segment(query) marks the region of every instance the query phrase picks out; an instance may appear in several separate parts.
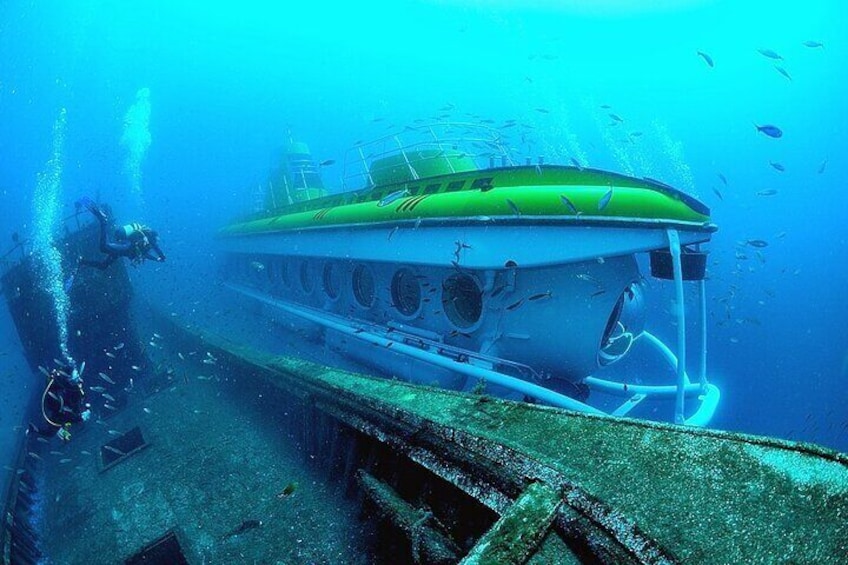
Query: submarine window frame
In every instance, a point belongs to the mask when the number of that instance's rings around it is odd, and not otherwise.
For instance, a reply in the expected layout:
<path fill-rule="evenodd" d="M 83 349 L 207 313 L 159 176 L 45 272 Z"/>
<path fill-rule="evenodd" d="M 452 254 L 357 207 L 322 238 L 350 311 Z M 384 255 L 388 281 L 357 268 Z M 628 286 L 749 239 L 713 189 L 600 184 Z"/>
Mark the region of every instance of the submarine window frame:
<path fill-rule="evenodd" d="M 474 331 L 481 325 L 483 316 L 484 306 L 483 288 L 478 279 L 473 275 L 466 273 L 454 273 L 442 281 L 442 290 L 441 297 L 442 309 L 449 322 L 457 329 L 466 332 Z M 476 310 L 476 318 L 472 319 L 474 315 L 468 316 L 461 310 L 466 310 L 466 307 L 460 308 L 457 307 L 457 302 L 450 293 L 452 289 L 457 287 L 449 281 L 460 281 L 473 285 L 479 305 L 474 305 L 471 311 Z"/>
<path fill-rule="evenodd" d="M 433 194 L 438 193 L 441 186 L 441 185 L 442 184 L 439 183 L 435 184 L 430 184 L 425 187 L 422 193 L 423 194 Z"/>
<path fill-rule="evenodd" d="M 277 268 L 278 274 L 278 285 L 284 289 L 290 289 L 292 285 L 290 263 L 288 257 L 282 256 L 278 260 Z"/>
<path fill-rule="evenodd" d="M 401 267 L 393 274 L 390 286 L 390 293 L 392 305 L 399 314 L 407 319 L 411 319 L 416 317 L 422 309 L 423 299 L 422 288 L 418 276 L 411 268 L 405 267 Z M 404 300 L 409 297 L 402 288 L 402 284 L 409 284 L 410 280 L 414 284 L 415 300 L 414 306 Z"/>
<path fill-rule="evenodd" d="M 331 300 L 336 301 L 340 298 L 342 287 L 342 276 L 341 267 L 337 262 L 329 261 L 323 265 L 322 272 L 322 287 L 325 295 Z"/>
<path fill-rule="evenodd" d="M 373 271 L 370 266 L 363 264 L 358 264 L 353 270 L 351 277 L 351 288 L 355 302 L 359 306 L 366 309 L 370 309 L 374 305 L 376 296 L 376 285 Z M 365 275 L 370 279 L 370 295 L 366 298 L 363 294 L 363 289 L 360 283 Z"/>
<path fill-rule="evenodd" d="M 461 181 L 455 181 L 448 184 L 444 192 L 454 192 L 462 190 L 466 182 L 465 179 Z"/>
<path fill-rule="evenodd" d="M 308 259 L 301 260 L 298 270 L 298 277 L 300 285 L 300 290 L 306 295 L 312 295 L 315 288 L 314 267 Z"/>

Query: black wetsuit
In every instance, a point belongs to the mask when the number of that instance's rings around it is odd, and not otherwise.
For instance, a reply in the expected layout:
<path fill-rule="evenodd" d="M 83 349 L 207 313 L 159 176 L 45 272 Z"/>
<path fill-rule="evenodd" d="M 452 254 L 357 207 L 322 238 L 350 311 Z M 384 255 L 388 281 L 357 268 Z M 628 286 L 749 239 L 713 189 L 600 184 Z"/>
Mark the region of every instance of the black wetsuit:
<path fill-rule="evenodd" d="M 103 270 L 107 268 L 120 257 L 126 257 L 136 264 L 146 259 L 158 261 L 165 261 L 165 256 L 158 245 L 158 235 L 154 230 L 145 229 L 141 232 L 137 232 L 124 242 L 110 239 L 110 228 L 107 217 L 102 211 L 96 208 L 90 208 L 91 211 L 100 224 L 100 251 L 108 256 L 101 260 L 91 260 L 81 259 L 79 265 L 91 266 Z"/>
<path fill-rule="evenodd" d="M 32 426 L 39 435 L 46 436 L 54 436 L 64 425 L 83 421 L 82 415 L 85 410 L 83 385 L 81 379 L 75 381 L 55 369 L 50 375 L 47 389 L 43 397 L 42 409 L 45 420 L 38 426 Z"/>

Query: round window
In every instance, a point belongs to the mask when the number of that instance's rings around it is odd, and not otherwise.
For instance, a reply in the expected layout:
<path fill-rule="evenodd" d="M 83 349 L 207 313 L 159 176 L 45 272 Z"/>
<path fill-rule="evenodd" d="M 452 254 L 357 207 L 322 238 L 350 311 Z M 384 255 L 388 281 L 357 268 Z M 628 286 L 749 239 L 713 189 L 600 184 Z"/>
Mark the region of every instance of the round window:
<path fill-rule="evenodd" d="M 314 288 L 313 270 L 310 263 L 308 261 L 304 260 L 300 265 L 299 275 L 301 287 L 304 293 L 311 294 Z"/>
<path fill-rule="evenodd" d="M 442 301 L 445 315 L 457 327 L 465 329 L 475 325 L 480 319 L 482 312 L 482 291 L 474 277 L 463 273 L 457 273 L 445 280 L 443 284 Z"/>
<path fill-rule="evenodd" d="M 360 306 L 368 308 L 373 304 L 375 292 L 374 280 L 372 271 L 365 265 L 359 265 L 353 270 L 352 283 L 353 295 Z"/>
<path fill-rule="evenodd" d="M 393 304 L 401 314 L 408 316 L 412 316 L 418 311 L 421 304 L 421 288 L 419 280 L 413 272 L 409 269 L 404 268 L 397 271 L 394 275 L 391 284 L 391 295 Z"/>
<path fill-rule="evenodd" d="M 323 274 L 322 278 L 324 290 L 328 297 L 335 300 L 339 297 L 341 284 L 341 275 L 339 266 L 334 263 L 326 263 L 323 268 Z"/>

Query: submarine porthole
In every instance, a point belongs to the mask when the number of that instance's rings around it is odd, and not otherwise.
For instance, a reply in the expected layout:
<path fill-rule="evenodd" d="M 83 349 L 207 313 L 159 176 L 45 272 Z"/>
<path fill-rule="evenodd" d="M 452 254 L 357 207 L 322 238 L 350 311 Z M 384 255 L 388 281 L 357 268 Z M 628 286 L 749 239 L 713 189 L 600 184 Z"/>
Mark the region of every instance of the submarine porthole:
<path fill-rule="evenodd" d="M 341 274 L 338 264 L 331 262 L 324 264 L 322 277 L 323 287 L 324 291 L 328 297 L 334 300 L 339 298 L 341 286 Z"/>
<path fill-rule="evenodd" d="M 313 269 L 311 263 L 307 260 L 303 260 L 300 265 L 299 274 L 301 289 L 305 294 L 311 294 L 314 289 Z"/>
<path fill-rule="evenodd" d="M 357 265 L 353 272 L 352 279 L 352 288 L 355 300 L 361 306 L 365 308 L 370 308 L 374 301 L 375 289 L 373 273 L 369 267 L 365 265 Z"/>
<path fill-rule="evenodd" d="M 474 277 L 464 273 L 457 273 L 446 279 L 443 284 L 442 301 L 444 312 L 452 324 L 461 329 L 468 329 L 479 322 L 482 314 L 482 289 Z"/>
<path fill-rule="evenodd" d="M 421 303 L 421 286 L 419 281 L 413 271 L 407 268 L 401 268 L 394 274 L 391 284 L 391 293 L 392 303 L 399 312 L 405 316 L 414 316 L 419 310 Z"/>

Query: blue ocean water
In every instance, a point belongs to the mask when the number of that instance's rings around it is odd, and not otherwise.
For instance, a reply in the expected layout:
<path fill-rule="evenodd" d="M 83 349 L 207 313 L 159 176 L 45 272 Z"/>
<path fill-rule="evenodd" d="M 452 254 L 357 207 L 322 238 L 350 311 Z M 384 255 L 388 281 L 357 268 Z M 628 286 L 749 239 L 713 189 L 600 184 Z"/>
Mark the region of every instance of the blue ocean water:
<path fill-rule="evenodd" d="M 377 137 L 393 127 L 444 114 L 469 119 L 516 120 L 534 127 L 535 136 L 522 147 L 527 156 L 565 165 L 572 157 L 591 167 L 656 178 L 696 195 L 710 206 L 719 229 L 709 247 L 709 374 L 724 393 L 713 427 L 809 441 L 848 452 L 848 319 L 845 190 L 848 117 L 846 72 L 848 8 L 836 1 L 809 2 L 791 9 L 765 2 L 698 1 L 632 2 L 488 2 L 414 1 L 349 3 L 315 2 L 293 7 L 276 2 L 244 2 L 229 10 L 198 2 L 129 3 L 100 1 L 44 2 L 9 0 L 0 5 L 0 236 L 11 247 L 11 233 L 30 234 L 37 228 L 36 193 L 54 152 L 56 121 L 64 113 L 59 204 L 68 215 L 79 196 L 88 195 L 112 203 L 118 217 L 139 218 L 160 230 L 169 262 L 132 273 L 135 281 L 163 305 L 192 299 L 216 260 L 213 232 L 237 213 L 251 210 L 256 189 L 279 159 L 289 132 L 308 143 L 317 159 L 337 161 L 323 171 L 327 186 L 340 186 L 344 153 L 358 140 Z M 5 386 L 0 414 L 0 441 L 8 453 L 33 383 L 3 305 L 0 370 Z M 778 126 L 784 135 L 773 139 L 755 128 L 767 124 Z M 753 248 L 748 240 L 765 240 L 767 247 Z M 214 314 L 216 304 L 197 304 Z M 657 332 L 672 339 L 673 327 Z M 660 316 L 669 303 L 654 306 Z"/>

